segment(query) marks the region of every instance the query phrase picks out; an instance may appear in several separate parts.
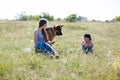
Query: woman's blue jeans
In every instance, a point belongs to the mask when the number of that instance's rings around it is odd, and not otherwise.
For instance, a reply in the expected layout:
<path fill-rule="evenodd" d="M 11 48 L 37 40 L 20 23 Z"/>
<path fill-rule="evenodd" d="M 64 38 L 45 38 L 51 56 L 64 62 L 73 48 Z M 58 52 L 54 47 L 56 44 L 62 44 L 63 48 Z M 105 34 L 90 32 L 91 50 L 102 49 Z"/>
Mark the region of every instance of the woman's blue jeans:
<path fill-rule="evenodd" d="M 50 51 L 50 53 L 54 53 L 54 50 L 48 43 L 44 42 L 38 42 L 35 46 L 35 51 L 38 52 L 36 51 L 40 50 L 46 54 L 48 54 Z"/>

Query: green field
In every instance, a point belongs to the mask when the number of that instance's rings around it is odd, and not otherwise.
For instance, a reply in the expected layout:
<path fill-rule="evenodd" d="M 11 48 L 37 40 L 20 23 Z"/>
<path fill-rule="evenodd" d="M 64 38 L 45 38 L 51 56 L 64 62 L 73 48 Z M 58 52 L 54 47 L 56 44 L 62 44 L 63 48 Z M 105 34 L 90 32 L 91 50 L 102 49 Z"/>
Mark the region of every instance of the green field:
<path fill-rule="evenodd" d="M 120 80 L 120 23 L 116 22 L 117 23 L 111 23 L 91 22 L 78 22 L 74 23 L 60 22 L 49 22 L 48 25 L 50 26 L 54 25 L 63 24 L 64 26 L 62 32 L 63 30 L 63 36 L 55 37 L 54 41 L 56 42 L 53 46 L 60 55 L 60 59 L 52 59 L 52 60 L 45 56 L 41 54 L 38 55 L 34 53 L 34 48 L 33 33 L 36 28 L 37 28 L 38 24 L 38 22 L 34 22 L 10 21 L 0 21 L 0 80 Z M 90 33 L 92 36 L 93 41 L 94 45 L 94 53 L 89 55 L 82 54 L 81 45 L 82 40 L 83 42 L 83 35 L 86 33 Z M 25 50 L 27 47 L 28 51 Z"/>

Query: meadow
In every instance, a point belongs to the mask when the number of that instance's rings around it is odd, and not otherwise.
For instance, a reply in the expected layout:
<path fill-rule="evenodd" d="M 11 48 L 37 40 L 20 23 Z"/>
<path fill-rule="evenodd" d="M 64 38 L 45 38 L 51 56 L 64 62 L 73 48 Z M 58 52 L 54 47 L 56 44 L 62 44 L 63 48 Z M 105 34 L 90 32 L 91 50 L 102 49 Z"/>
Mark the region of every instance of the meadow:
<path fill-rule="evenodd" d="M 65 22 L 49 22 L 48 25 L 51 26 L 61 24 L 65 25 L 64 26 L 62 30 L 63 34 L 62 36 L 55 37 L 54 41 L 56 42 L 53 46 L 60 55 L 60 59 L 52 59 L 52 60 L 45 56 L 40 53 L 37 56 L 34 51 L 33 31 L 37 28 L 38 24 L 38 22 L 32 21 L 25 21 L 27 22 L 21 21 L 0 21 L 0 80 L 120 80 L 120 23 L 118 22 L 111 23 L 91 22 L 77 22 L 73 23 Z M 83 40 L 83 36 L 85 33 L 89 33 L 92 35 L 92 39 L 94 44 L 94 49 L 93 54 L 91 54 L 87 55 L 82 53 L 81 47 L 81 43 Z"/>

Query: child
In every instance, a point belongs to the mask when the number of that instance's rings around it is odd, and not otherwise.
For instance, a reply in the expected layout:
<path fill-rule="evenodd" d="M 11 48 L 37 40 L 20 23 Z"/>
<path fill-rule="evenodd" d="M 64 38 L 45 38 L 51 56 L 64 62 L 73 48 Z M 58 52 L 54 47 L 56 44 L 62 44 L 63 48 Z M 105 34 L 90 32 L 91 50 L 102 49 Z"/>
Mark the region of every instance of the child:
<path fill-rule="evenodd" d="M 82 49 L 83 53 L 89 54 L 87 53 L 92 53 L 93 45 L 92 41 L 91 36 L 90 34 L 85 34 L 84 37 L 84 42 L 82 42 L 81 46 L 82 44 Z"/>

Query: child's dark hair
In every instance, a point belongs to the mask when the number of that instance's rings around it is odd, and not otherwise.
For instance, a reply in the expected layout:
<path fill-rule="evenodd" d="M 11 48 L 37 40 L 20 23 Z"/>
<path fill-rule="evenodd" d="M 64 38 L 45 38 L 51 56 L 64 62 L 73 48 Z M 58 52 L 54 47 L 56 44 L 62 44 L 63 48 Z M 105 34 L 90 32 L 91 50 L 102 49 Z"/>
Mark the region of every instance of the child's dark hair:
<path fill-rule="evenodd" d="M 84 37 L 85 39 L 85 37 L 91 39 L 89 40 L 93 40 L 91 38 L 91 35 L 89 34 L 85 34 Z"/>
<path fill-rule="evenodd" d="M 47 24 L 47 20 L 45 19 L 40 19 L 39 23 L 39 27 L 42 27 L 43 25 Z M 46 42 L 47 40 L 46 34 L 43 28 L 42 30 L 42 33 L 44 36 Z"/>

